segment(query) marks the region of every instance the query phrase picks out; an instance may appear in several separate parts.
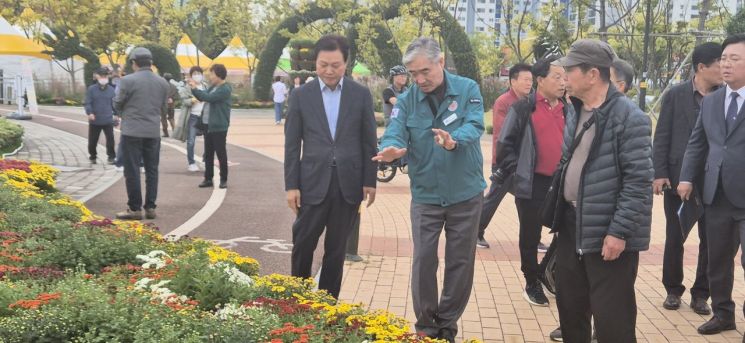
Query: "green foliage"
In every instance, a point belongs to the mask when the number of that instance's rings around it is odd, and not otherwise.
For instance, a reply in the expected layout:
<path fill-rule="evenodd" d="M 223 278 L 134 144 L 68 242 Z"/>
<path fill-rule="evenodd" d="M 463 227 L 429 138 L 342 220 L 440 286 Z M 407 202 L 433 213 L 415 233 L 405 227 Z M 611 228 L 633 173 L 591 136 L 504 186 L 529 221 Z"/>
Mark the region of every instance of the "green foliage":
<path fill-rule="evenodd" d="M 167 286 L 174 292 L 186 296 L 199 302 L 199 308 L 208 311 L 215 310 L 218 306 L 232 302 L 236 302 L 241 303 L 249 300 L 252 292 L 248 286 L 231 280 L 225 270 L 225 265 L 210 265 L 206 259 L 195 256 L 184 258 L 179 264 L 181 266 L 176 275 Z"/>
<path fill-rule="evenodd" d="M 26 261 L 30 266 L 39 265 L 53 267 L 61 270 L 81 267 L 88 273 L 95 274 L 100 273 L 104 267 L 115 265 L 141 263 L 135 258 L 139 254 L 144 254 L 156 249 L 157 246 L 151 237 L 118 231 L 113 227 L 100 227 L 88 225 L 78 225 L 76 229 L 70 230 L 71 223 L 49 223 L 41 233 L 33 240 L 27 240 L 19 247 L 39 251 Z"/>
<path fill-rule="evenodd" d="M 322 19 L 332 17 L 332 13 L 330 9 L 321 8 L 312 3 L 307 10 L 302 15 L 292 16 L 281 22 L 271 35 L 260 55 L 254 82 L 254 93 L 257 100 L 271 100 L 271 84 L 275 69 L 284 48 L 290 40 L 284 33 L 296 34 L 302 22 L 311 22 Z"/>
<path fill-rule="evenodd" d="M 24 131 L 22 127 L 3 118 L 0 118 L 0 154 L 12 152 L 20 146 L 22 142 L 22 138 Z"/>
<path fill-rule="evenodd" d="M 740 9 L 738 13 L 733 17 L 730 20 L 726 27 L 727 34 L 732 35 L 740 33 L 745 33 L 745 7 Z"/>
<path fill-rule="evenodd" d="M 84 58 L 87 62 L 84 67 L 84 79 L 86 87 L 94 83 L 93 72 L 101 66 L 98 56 L 90 49 L 82 45 L 79 35 L 74 31 L 65 26 L 50 28 L 54 35 L 45 34 L 42 40 L 46 46 L 52 49 L 44 52 L 59 60 L 66 60 L 78 56 Z"/>
<path fill-rule="evenodd" d="M 176 81 L 181 81 L 181 68 L 175 55 L 168 49 L 158 44 L 152 43 L 147 43 L 138 46 L 149 49 L 153 56 L 153 64 L 161 75 L 165 73 L 170 73 Z M 124 70 L 128 73 L 132 73 L 132 62 L 128 60 Z"/>

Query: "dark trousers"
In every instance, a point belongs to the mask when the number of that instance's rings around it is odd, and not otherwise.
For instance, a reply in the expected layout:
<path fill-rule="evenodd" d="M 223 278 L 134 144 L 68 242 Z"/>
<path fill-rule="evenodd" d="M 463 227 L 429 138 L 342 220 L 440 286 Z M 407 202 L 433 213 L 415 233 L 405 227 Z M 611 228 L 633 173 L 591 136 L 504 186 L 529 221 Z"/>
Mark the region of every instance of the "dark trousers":
<path fill-rule="evenodd" d="M 228 177 L 228 161 L 226 147 L 226 139 L 227 131 L 220 132 L 209 132 L 205 134 L 204 141 L 204 146 L 205 180 L 212 180 L 214 173 L 214 158 L 216 154 L 219 161 L 220 175 L 220 181 L 223 182 L 227 181 Z"/>
<path fill-rule="evenodd" d="M 535 283 L 537 281 L 538 273 L 537 247 L 540 242 L 542 226 L 541 219 L 539 215 L 542 206 L 544 202 L 545 196 L 551 184 L 552 177 L 536 174 L 533 175 L 532 195 L 531 199 L 515 198 L 519 221 L 519 247 L 521 258 L 521 269 L 528 285 Z"/>
<path fill-rule="evenodd" d="M 682 202 L 679 196 L 671 192 L 664 193 L 664 205 L 666 220 L 666 236 L 663 263 L 663 274 L 662 281 L 668 294 L 680 296 L 684 294 L 686 288 L 683 284 L 684 275 L 683 270 L 684 244 L 679 218 L 677 212 L 680 207 Z M 708 262 L 707 237 L 705 221 L 703 216 L 698 222 L 698 233 L 700 242 L 698 252 L 698 259 L 695 282 L 690 290 L 692 298 L 709 299 L 709 282 L 706 274 Z"/>
<path fill-rule="evenodd" d="M 496 183 L 493 178 L 491 184 L 488 194 L 484 198 L 483 205 L 480 217 L 479 224 L 478 237 L 483 238 L 487 227 L 492 219 L 499 205 L 504 197 L 506 192 L 503 188 L 513 184 L 514 174 L 510 174 L 503 183 Z"/>
<path fill-rule="evenodd" d="M 634 286 L 637 275 L 639 259 L 639 252 L 624 252 L 615 261 L 604 261 L 600 252 L 578 255 L 576 247 L 576 216 L 574 208 L 568 204 L 557 239 L 556 285 L 557 289 L 557 305 L 564 342 L 581 343 L 591 343 L 591 316 L 594 316 L 595 328 L 599 342 L 608 343 L 636 343 L 635 331 L 637 312 Z"/>
<path fill-rule="evenodd" d="M 89 124 L 88 146 L 88 150 L 91 161 L 97 159 L 97 145 L 100 137 L 100 133 L 103 131 L 106 141 L 106 149 L 108 158 L 112 159 L 116 157 L 115 148 L 115 141 L 114 134 L 113 125 L 97 125 Z"/>
<path fill-rule="evenodd" d="M 140 163 L 144 161 L 146 191 L 144 209 L 155 209 L 158 189 L 158 172 L 161 138 L 144 138 L 122 135 L 121 140 L 122 151 L 124 155 L 123 163 L 129 210 L 138 211 L 143 208 L 143 202 L 141 189 L 140 172 Z"/>
<path fill-rule="evenodd" d="M 734 259 L 742 243 L 745 243 L 745 209 L 734 207 L 720 188 L 716 193 L 713 203 L 705 208 L 705 214 L 708 230 L 708 250 L 709 254 L 708 275 L 711 294 L 713 314 L 723 320 L 730 321 L 735 319 L 735 304 L 732 298 L 732 293 L 734 278 Z M 745 254 L 741 258 L 741 264 L 745 269 Z"/>
<path fill-rule="evenodd" d="M 448 329 L 455 333 L 459 330 L 457 324 L 467 305 L 472 291 L 477 233 L 476 221 L 479 217 L 483 204 L 483 195 L 479 194 L 471 199 L 446 207 L 411 202 L 412 239 L 414 247 L 411 282 L 413 310 L 417 319 L 415 325 L 416 331 L 435 336 L 442 329 Z M 444 279 L 442 293 L 438 292 L 437 274 L 439 262 L 439 240 L 445 230 L 445 256 Z"/>
<path fill-rule="evenodd" d="M 169 122 L 173 130 L 175 127 L 175 108 L 172 108 L 169 106 L 166 112 L 162 112 L 161 115 L 161 119 L 162 129 L 165 136 L 168 136 L 168 128 Z"/>
<path fill-rule="evenodd" d="M 359 235 L 360 227 L 361 213 L 358 212 L 354 220 L 352 225 L 351 230 L 348 236 L 347 243 L 346 253 L 350 255 L 358 255 Z"/>
<path fill-rule="evenodd" d="M 292 228 L 293 240 L 293 247 L 291 259 L 291 276 L 310 278 L 314 253 L 321 235 L 325 230 L 324 253 L 319 284 L 319 289 L 327 290 L 333 297 L 338 298 L 342 281 L 344 261 L 348 235 L 358 210 L 359 203 L 351 204 L 346 201 L 340 188 L 336 168 L 332 168 L 332 175 L 328 192 L 324 200 L 318 204 L 302 204 Z"/>

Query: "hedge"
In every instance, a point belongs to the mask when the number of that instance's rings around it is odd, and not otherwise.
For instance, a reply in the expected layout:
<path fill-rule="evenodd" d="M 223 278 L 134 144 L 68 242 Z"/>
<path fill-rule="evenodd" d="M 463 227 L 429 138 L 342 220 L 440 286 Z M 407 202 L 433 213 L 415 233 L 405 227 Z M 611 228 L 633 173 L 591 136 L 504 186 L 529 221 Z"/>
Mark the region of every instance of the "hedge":
<path fill-rule="evenodd" d="M 181 80 L 181 67 L 175 55 L 168 49 L 158 44 L 152 43 L 146 43 L 138 46 L 146 48 L 151 51 L 153 58 L 153 65 L 157 68 L 160 75 L 167 73 L 172 75 L 174 80 L 179 81 Z M 133 72 L 131 60 L 128 60 L 125 67 L 125 70 L 128 74 Z"/>
<path fill-rule="evenodd" d="M 0 118 L 0 152 L 1 154 L 12 152 L 20 146 L 22 142 L 22 137 L 24 132 L 24 128 L 3 118 Z"/>

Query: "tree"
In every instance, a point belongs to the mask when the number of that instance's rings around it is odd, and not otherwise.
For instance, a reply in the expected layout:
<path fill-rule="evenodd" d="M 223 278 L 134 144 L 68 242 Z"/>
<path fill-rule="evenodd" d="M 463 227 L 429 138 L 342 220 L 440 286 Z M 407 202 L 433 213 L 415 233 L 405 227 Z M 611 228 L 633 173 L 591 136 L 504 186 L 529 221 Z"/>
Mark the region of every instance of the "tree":
<path fill-rule="evenodd" d="M 64 27 L 50 27 L 52 34 L 44 34 L 43 43 L 52 50 L 44 51 L 44 52 L 54 57 L 54 62 L 70 74 L 71 78 L 71 89 L 74 94 L 75 90 L 76 80 L 75 73 L 81 69 L 75 67 L 75 61 L 73 57 L 78 56 L 83 57 L 87 62 L 84 67 L 85 85 L 90 85 L 93 81 L 93 72 L 101 66 L 97 55 L 92 50 L 81 45 L 79 37 L 74 31 Z"/>
<path fill-rule="evenodd" d="M 185 0 L 135 0 L 138 6 L 136 6 L 138 16 L 142 17 L 143 23 L 141 34 L 142 40 L 157 43 L 163 46 L 175 49 L 179 40 L 183 34 L 184 30 L 183 26 L 187 19 L 187 13 L 184 8 L 185 6 Z"/>
<path fill-rule="evenodd" d="M 480 62 L 481 73 L 483 77 L 497 75 L 500 71 L 504 56 L 496 44 L 494 35 L 481 32 L 476 32 L 470 36 L 470 43 L 474 50 L 476 57 Z"/>
<path fill-rule="evenodd" d="M 259 60 L 256 58 L 265 48 L 270 36 L 275 29 L 284 18 L 284 14 L 292 12 L 291 8 L 286 1 L 256 0 L 251 1 L 240 1 L 234 12 L 237 16 L 234 26 L 234 34 L 237 35 L 249 52 L 254 55 L 254 58 L 248 58 L 247 63 L 249 74 L 249 78 L 251 78 L 258 65 Z"/>
<path fill-rule="evenodd" d="M 745 7 L 744 7 L 733 17 L 732 17 L 726 27 L 726 32 L 730 35 L 741 33 L 745 33 Z"/>

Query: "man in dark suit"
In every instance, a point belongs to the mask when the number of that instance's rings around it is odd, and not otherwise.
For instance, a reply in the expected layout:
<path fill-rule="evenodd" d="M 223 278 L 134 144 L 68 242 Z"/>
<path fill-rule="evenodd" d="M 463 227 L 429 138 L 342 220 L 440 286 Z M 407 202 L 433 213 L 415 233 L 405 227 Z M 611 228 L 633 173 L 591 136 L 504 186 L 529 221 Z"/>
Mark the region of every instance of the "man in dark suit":
<path fill-rule="evenodd" d="M 321 37 L 315 46 L 317 78 L 294 91 L 290 100 L 285 129 L 285 181 L 288 205 L 298 215 L 293 227 L 292 276 L 311 277 L 312 258 L 320 236 L 325 231 L 324 254 L 319 286 L 338 299 L 341 284 L 347 238 L 361 202 L 366 198 L 368 207 L 375 201 L 376 163 L 371 160 L 377 153 L 376 121 L 374 117 L 372 97 L 369 90 L 344 75 L 349 53 L 349 44 L 345 37 L 333 35 Z"/>
<path fill-rule="evenodd" d="M 664 194 L 664 205 L 666 220 L 666 236 L 664 253 L 662 282 L 667 292 L 663 307 L 669 310 L 677 310 L 681 303 L 681 298 L 685 291 L 683 268 L 684 238 L 677 212 L 682 203 L 680 197 L 673 192 L 663 192 L 666 188 L 675 189 L 679 182 L 680 167 L 687 144 L 699 113 L 703 97 L 718 89 L 722 83 L 719 61 L 722 52 L 720 44 L 710 42 L 699 45 L 695 48 L 692 55 L 692 62 L 695 77 L 672 88 L 663 96 L 661 110 L 654 137 L 653 156 L 655 175 L 653 190 L 656 195 Z M 707 240 L 705 220 L 701 218 L 698 223 L 699 244 L 696 277 L 691 292 L 690 307 L 698 314 L 709 315 L 712 311 L 707 303 L 709 296 L 709 285 L 706 273 L 708 263 Z M 693 182 L 700 187 L 700 174 Z"/>
<path fill-rule="evenodd" d="M 723 43 L 720 64 L 722 75 L 726 86 L 705 97 L 702 102 L 700 114 L 690 139 L 684 156 L 679 183 L 677 190 L 682 199 L 688 200 L 693 192 L 693 183 L 700 171 L 704 169 L 703 186 L 703 202 L 705 206 L 705 217 L 708 229 L 707 236 L 707 245 L 709 253 L 708 275 L 714 315 L 709 321 L 698 328 L 700 334 L 715 334 L 723 331 L 736 329 L 732 293 L 734 278 L 734 259 L 741 244 L 745 244 L 745 183 L 741 181 L 745 169 L 745 118 L 743 102 L 745 98 L 745 34 L 738 34 L 728 37 Z M 741 263 L 745 268 L 745 258 Z"/>

